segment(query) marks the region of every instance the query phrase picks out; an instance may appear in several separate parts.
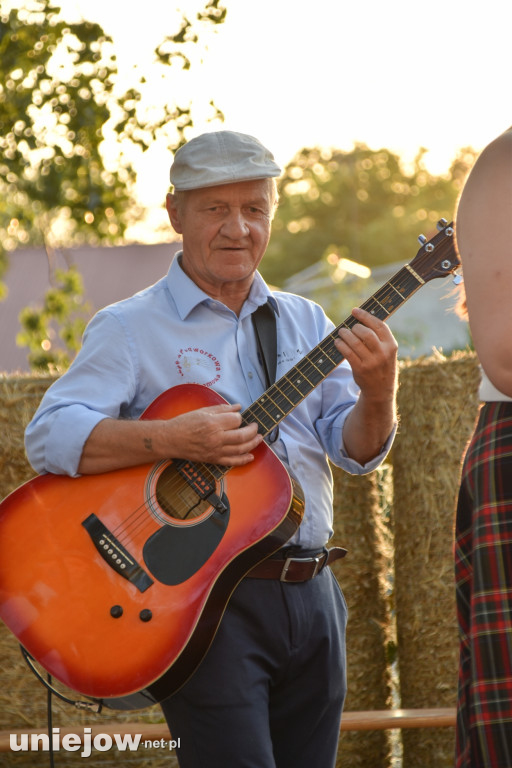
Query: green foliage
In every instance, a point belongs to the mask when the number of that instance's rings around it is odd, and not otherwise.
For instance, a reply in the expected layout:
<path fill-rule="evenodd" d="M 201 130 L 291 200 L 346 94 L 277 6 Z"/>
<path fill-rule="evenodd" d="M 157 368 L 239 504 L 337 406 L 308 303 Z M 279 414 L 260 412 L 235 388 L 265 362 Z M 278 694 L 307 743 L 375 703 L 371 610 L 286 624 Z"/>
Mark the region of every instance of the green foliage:
<path fill-rule="evenodd" d="M 55 284 L 47 291 L 42 308 L 26 307 L 20 314 L 21 331 L 16 338 L 18 344 L 29 348 L 28 360 L 32 369 L 52 373 L 67 368 L 80 345 L 87 318 L 90 313 L 88 305 L 83 303 L 83 284 L 81 276 L 75 267 L 71 267 L 67 270 L 55 270 Z M 56 337 L 60 338 L 61 344 L 55 341 Z"/>
<path fill-rule="evenodd" d="M 121 94 L 116 90 L 117 68 L 112 41 L 98 24 L 87 21 L 68 24 L 50 0 L 33 0 L 0 16 L 0 55 L 2 76 L 0 83 L 0 239 L 7 251 L 20 245 L 37 244 L 50 240 L 53 248 L 59 241 L 68 246 L 75 243 L 119 240 L 130 222 L 141 214 L 132 197 L 135 174 L 132 157 L 146 149 L 158 138 L 167 136 L 169 149 L 174 149 L 182 143 L 184 129 L 192 124 L 191 106 L 162 103 L 158 108 L 144 109 L 143 96 L 148 84 L 141 73 L 132 88 Z M 181 68 L 174 64 L 177 55 L 190 66 L 186 53 L 197 40 L 196 25 L 221 23 L 225 12 L 218 7 L 218 0 L 210 0 L 193 25 L 187 19 L 178 34 L 166 38 L 155 55 L 155 67 L 180 74 Z M 114 160 L 107 163 L 104 150 L 107 145 Z"/>
<path fill-rule="evenodd" d="M 0 88 L 0 146 L 2 157 L 0 168 L 0 224 L 4 246 L 10 251 L 21 244 L 39 244 L 50 236 L 59 216 L 67 231 L 67 241 L 101 237 L 110 238 L 124 230 L 130 200 L 122 172 L 107 175 L 100 151 L 103 127 L 111 117 L 109 101 L 112 96 L 116 66 L 110 41 L 98 25 L 88 22 L 69 24 L 58 18 L 58 10 L 47 0 L 39 0 L 31 5 L 32 10 L 15 9 L 0 18 L 0 52 L 3 78 Z"/>
<path fill-rule="evenodd" d="M 263 274 L 270 283 L 280 285 L 289 277 L 326 257 L 331 252 L 371 267 L 397 261 L 408 262 L 417 251 L 416 237 L 424 231 L 428 235 L 435 227 L 435 223 L 440 217 L 453 218 L 457 198 L 464 178 L 475 159 L 475 153 L 468 148 L 460 152 L 446 176 L 433 176 L 424 168 L 422 150 L 410 170 L 403 170 L 399 157 L 386 149 L 373 150 L 359 143 L 349 153 L 338 150 L 303 149 L 287 167 L 280 183 L 280 203 L 274 220 L 272 236 L 262 267 Z"/>
<path fill-rule="evenodd" d="M 157 141 L 164 141 L 171 152 L 183 143 L 185 129 L 193 124 L 192 104 L 169 103 L 163 94 L 161 105 L 144 98 L 151 84 L 138 68 L 134 67 L 134 83 L 128 90 L 120 89 L 113 43 L 98 24 L 87 21 L 68 23 L 52 0 L 20 0 L 10 12 L 0 9 L 0 279 L 8 265 L 7 254 L 20 246 L 43 245 L 49 250 L 86 243 L 121 242 L 127 227 L 143 214 L 132 195 L 136 178 L 134 159 Z M 196 45 L 201 29 L 223 22 L 226 13 L 217 0 L 208 0 L 193 22 L 184 18 L 178 33 L 165 39 L 154 54 L 153 73 L 168 94 L 173 92 L 173 85 L 191 65 L 188 55 Z M 64 356 L 54 360 L 51 353 L 36 346 L 49 341 L 44 335 L 47 312 L 66 329 L 73 349 L 75 331 L 68 330 L 71 292 L 62 274 L 55 290 L 50 291 L 39 323 L 32 309 L 24 312 L 22 342 L 30 347 L 33 366 L 63 364 Z M 223 118 L 214 105 L 210 102 L 211 119 Z M 6 290 L 0 281 L 0 299 Z"/>

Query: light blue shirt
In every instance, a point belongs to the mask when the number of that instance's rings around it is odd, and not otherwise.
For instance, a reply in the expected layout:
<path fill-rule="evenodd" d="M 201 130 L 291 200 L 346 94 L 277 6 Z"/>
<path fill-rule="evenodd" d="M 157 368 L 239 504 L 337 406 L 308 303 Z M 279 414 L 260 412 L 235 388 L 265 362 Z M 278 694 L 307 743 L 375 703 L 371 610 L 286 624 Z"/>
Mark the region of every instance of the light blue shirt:
<path fill-rule="evenodd" d="M 29 461 L 37 472 L 76 475 L 84 444 L 93 428 L 104 418 L 138 418 L 150 403 L 164 391 L 178 384 L 197 383 L 213 388 L 229 402 L 239 402 L 245 411 L 266 388 L 264 374 L 259 359 L 251 317 L 252 312 L 269 298 L 277 311 L 278 360 L 276 379 L 283 375 L 333 330 L 333 325 L 317 304 L 292 294 L 270 291 L 258 272 L 239 316 L 203 292 L 181 269 L 179 258 L 174 258 L 167 275 L 158 282 L 130 298 L 100 310 L 89 324 L 84 335 L 82 348 L 68 371 L 49 388 L 26 432 L 26 448 Z M 342 435 L 344 421 L 359 395 L 348 364 L 344 361 L 281 422 L 278 440 L 271 445 L 276 454 L 287 463 L 302 486 L 306 500 L 304 521 L 290 543 L 309 549 L 322 548 L 332 534 L 332 478 L 327 458 L 351 474 L 364 474 L 378 466 L 389 450 L 394 434 L 390 436 L 380 455 L 364 466 L 349 458 L 344 449 Z"/>

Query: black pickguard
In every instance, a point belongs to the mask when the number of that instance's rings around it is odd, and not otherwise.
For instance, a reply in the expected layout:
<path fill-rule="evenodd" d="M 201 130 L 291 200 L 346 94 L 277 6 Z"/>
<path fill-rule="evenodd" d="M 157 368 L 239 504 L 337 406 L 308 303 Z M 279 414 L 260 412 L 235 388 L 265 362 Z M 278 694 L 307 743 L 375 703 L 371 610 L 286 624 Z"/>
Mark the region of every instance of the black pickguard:
<path fill-rule="evenodd" d="M 230 513 L 228 498 L 223 494 L 222 501 L 225 506 L 224 512 L 214 509 L 209 517 L 193 525 L 165 525 L 151 536 L 146 542 L 143 549 L 143 556 L 147 567 L 153 577 L 165 585 L 172 586 L 182 583 L 191 577 L 206 563 L 220 543 L 228 526 Z"/>

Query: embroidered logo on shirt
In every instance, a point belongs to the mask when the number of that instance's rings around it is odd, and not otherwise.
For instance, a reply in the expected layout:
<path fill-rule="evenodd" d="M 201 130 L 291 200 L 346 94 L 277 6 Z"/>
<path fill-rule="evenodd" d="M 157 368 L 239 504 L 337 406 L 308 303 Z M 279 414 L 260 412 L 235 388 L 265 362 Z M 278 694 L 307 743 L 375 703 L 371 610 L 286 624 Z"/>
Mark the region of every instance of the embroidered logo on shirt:
<path fill-rule="evenodd" d="M 191 383 L 199 383 L 211 388 L 221 377 L 221 364 L 217 357 L 205 350 L 198 347 L 188 347 L 180 350 L 178 356 L 175 362 L 180 376 Z"/>

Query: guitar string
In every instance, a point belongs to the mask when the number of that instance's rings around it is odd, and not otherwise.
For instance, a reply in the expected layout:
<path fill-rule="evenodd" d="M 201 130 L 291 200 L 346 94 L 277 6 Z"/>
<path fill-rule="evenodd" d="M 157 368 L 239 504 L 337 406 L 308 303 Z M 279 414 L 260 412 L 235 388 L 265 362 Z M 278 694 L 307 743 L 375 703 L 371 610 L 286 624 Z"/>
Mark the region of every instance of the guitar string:
<path fill-rule="evenodd" d="M 174 495 L 178 489 L 183 487 L 183 479 L 177 473 L 173 478 L 162 481 L 155 491 L 145 501 L 114 529 L 113 533 L 122 545 L 128 542 L 125 537 L 138 535 L 148 526 L 158 521 L 158 516 L 151 512 L 151 503 L 159 502 L 158 490 L 162 491 L 160 497 Z M 300 399 L 304 398 L 314 386 L 333 370 L 344 359 L 334 346 L 334 339 L 337 334 L 337 330 L 327 336 L 316 348 L 308 353 L 299 364 L 299 371 L 306 380 L 306 392 L 299 390 Z M 385 307 L 397 294 L 397 289 L 389 282 L 362 305 L 370 311 L 374 307 L 382 306 L 387 317 L 390 313 Z M 295 407 L 298 403 L 286 395 L 297 389 L 290 379 L 290 371 L 286 376 L 270 389 L 277 392 L 281 391 L 289 404 Z M 259 405 L 258 401 L 248 409 L 264 429 L 268 429 L 261 417 L 265 414 L 271 418 L 272 429 L 276 421 L 267 410 Z M 322 353 L 327 357 L 329 364 L 325 376 L 316 363 L 315 356 Z M 210 474 L 216 480 L 209 466 L 205 464 L 196 464 L 190 463 L 201 475 Z M 406 282 L 413 287 L 417 281 L 409 272 Z M 355 319 L 348 318 L 338 328 L 355 324 Z M 201 509 L 201 501 L 207 510 L 211 506 L 207 500 L 200 500 L 199 495 L 197 504 Z M 255 415 L 255 407 L 260 413 L 259 418 Z M 401 301 L 405 300 L 398 290 Z M 317 383 L 318 373 L 322 374 Z M 206 511 L 202 510 L 196 518 Z M 184 519 L 185 516 L 174 519 Z M 272 403 L 276 405 L 272 397 Z"/>
<path fill-rule="evenodd" d="M 253 416 L 267 434 L 283 417 L 281 410 L 285 415 L 303 400 L 316 385 L 326 377 L 344 359 L 333 344 L 340 327 L 352 327 L 357 321 L 351 316 L 342 323 L 318 345 L 306 355 L 291 371 L 297 371 L 306 378 L 307 385 L 304 392 L 291 381 L 290 372 L 286 374 L 244 412 L 246 424 L 249 415 Z M 386 319 L 422 285 L 406 265 L 361 306 L 374 314 L 381 308 Z M 138 534 L 148 525 L 158 520 L 158 516 L 151 512 L 151 503 L 159 502 L 157 478 L 155 491 L 115 529 L 114 535 L 125 536 Z M 189 463 L 200 475 L 211 474 L 215 488 L 214 493 L 218 490 L 217 483 L 229 471 L 229 467 L 222 471 L 214 465 Z M 178 489 L 183 487 L 183 479 L 178 473 L 170 480 L 161 481 L 160 486 L 163 495 L 173 495 Z M 266 406 L 260 404 L 269 400 L 278 408 L 277 419 L 269 413 Z M 276 395 L 282 395 L 289 405 L 283 409 L 275 401 Z M 264 414 L 271 418 L 272 427 L 269 429 L 262 419 Z M 201 499 L 198 494 L 198 501 L 191 509 L 205 501 L 207 509 L 211 507 L 207 499 Z M 423 257 L 416 257 L 420 261 L 425 261 L 431 258 L 430 254 L 424 252 Z M 327 374 L 319 366 L 325 362 L 327 356 Z M 298 392 L 300 396 L 298 402 L 294 397 L 294 392 Z M 205 514 L 203 509 L 195 518 Z M 216 471 L 220 473 L 220 477 L 215 477 Z M 319 372 L 321 377 L 316 380 Z M 454 247 L 451 242 L 448 247 Z M 256 410 L 260 415 L 256 417 Z"/>
<path fill-rule="evenodd" d="M 343 326 L 349 327 L 356 322 L 355 318 L 349 318 L 315 348 L 309 352 L 292 372 L 298 371 L 305 381 L 301 379 L 293 381 L 290 371 L 250 407 L 249 411 L 259 421 L 266 422 L 265 414 L 274 419 L 268 410 L 268 401 L 278 409 L 278 421 L 282 410 L 286 411 L 299 403 L 293 392 L 299 391 L 301 400 L 315 386 L 339 364 L 343 358 L 334 345 L 338 329 Z M 400 289 L 391 281 L 366 302 L 363 306 L 371 310 L 380 307 L 384 310 L 385 316 L 389 316 L 395 308 L 396 296 L 400 297 L 399 306 L 407 297 L 413 289 L 419 287 L 418 281 L 407 271 L 403 272 L 400 284 Z M 276 423 L 275 419 L 271 424 L 271 429 Z M 391 312 L 387 309 L 391 304 Z M 286 407 L 281 410 L 282 404 Z M 296 386 L 299 380 L 300 386 Z M 402 292 L 406 293 L 405 297 Z"/>
<path fill-rule="evenodd" d="M 157 487 L 155 492 L 146 498 L 146 500 L 123 521 L 117 527 L 113 533 L 123 545 L 127 543 L 127 537 L 139 535 L 149 526 L 158 521 L 158 516 L 151 512 L 151 504 L 159 501 L 158 491 L 161 491 L 160 498 L 171 495 L 175 495 L 176 491 L 183 487 L 183 479 L 177 474 L 171 479 L 160 482 L 160 487 L 157 479 Z M 343 359 L 334 346 L 336 332 L 327 337 L 319 346 L 321 348 L 313 350 L 302 360 L 302 373 L 309 384 L 311 379 L 316 379 L 319 369 L 313 356 L 324 353 L 329 361 L 327 376 Z M 397 292 L 393 286 L 387 285 L 365 303 L 370 308 L 375 303 L 375 296 L 379 296 L 377 306 L 383 303 L 384 307 Z M 290 376 L 289 372 L 285 378 L 275 390 L 282 393 L 292 407 L 298 404 L 295 400 L 288 396 L 295 389 L 295 385 L 289 381 Z M 202 475 L 210 475 L 214 482 L 221 478 L 215 478 L 212 465 L 190 463 Z M 198 517 L 208 510 L 211 506 L 207 500 L 203 500 L 198 497 L 197 505 L 201 511 L 193 517 Z M 273 427 L 275 421 L 265 408 L 260 408 L 260 415 L 257 419 L 261 422 L 263 412 L 271 418 Z M 309 385 L 306 392 L 299 391 L 300 400 L 309 393 Z M 412 283 L 416 282 L 412 276 L 408 281 Z M 321 374 L 320 380 L 324 378 L 324 374 L 320 370 Z M 184 515 L 175 519 L 184 519 Z M 251 415 L 255 415 L 253 407 Z M 163 474 L 170 465 L 161 472 Z M 347 320 L 342 324 L 347 326 Z M 263 422 L 263 429 L 267 428 Z M 328 351 L 324 348 L 328 345 Z M 274 404 L 274 399 L 270 398 Z M 163 510 L 168 514 L 168 510 Z"/>
<path fill-rule="evenodd" d="M 177 475 L 170 480 L 165 480 L 160 483 L 160 488 L 158 488 L 158 478 L 156 482 L 155 491 L 147 496 L 144 501 L 113 529 L 112 533 L 123 546 L 128 544 L 127 537 L 138 535 L 147 527 L 157 522 L 167 522 L 158 517 L 158 514 L 151 510 L 152 503 L 156 503 L 159 509 L 169 515 L 170 519 L 179 520 L 185 519 L 187 515 L 173 517 L 165 511 L 159 501 L 162 497 L 177 496 L 177 492 L 183 488 L 184 479 Z M 203 464 L 194 465 L 201 474 L 211 473 L 215 484 L 215 491 L 217 491 L 217 483 L 223 478 L 214 476 L 210 469 L 214 465 Z M 209 502 L 198 497 L 198 505 L 202 503 L 207 509 L 211 506 Z M 162 474 L 172 465 L 172 461 L 162 470 Z M 202 515 L 204 510 L 197 514 L 193 519 Z M 191 493 L 194 490 L 189 487 Z"/>

